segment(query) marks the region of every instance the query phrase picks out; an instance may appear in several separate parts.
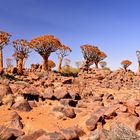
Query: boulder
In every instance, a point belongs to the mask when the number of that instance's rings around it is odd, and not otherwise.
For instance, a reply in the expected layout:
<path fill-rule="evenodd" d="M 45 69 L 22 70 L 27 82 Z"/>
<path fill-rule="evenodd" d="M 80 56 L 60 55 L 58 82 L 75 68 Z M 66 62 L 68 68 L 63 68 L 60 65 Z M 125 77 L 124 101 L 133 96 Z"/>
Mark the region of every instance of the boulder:
<path fill-rule="evenodd" d="M 0 84 L 0 99 L 1 101 L 3 97 L 9 94 L 12 94 L 12 91 L 9 85 Z"/>
<path fill-rule="evenodd" d="M 69 106 L 76 107 L 77 101 L 78 100 L 68 99 L 62 99 L 61 98 L 60 103 L 65 106 Z"/>
<path fill-rule="evenodd" d="M 132 130 L 127 126 L 122 123 L 118 123 L 120 122 L 113 124 L 111 128 L 111 131 L 109 132 L 109 136 L 111 140 L 139 140 L 140 138 L 140 137 L 136 132 Z"/>
<path fill-rule="evenodd" d="M 45 134 L 47 134 L 46 131 L 42 130 L 44 129 L 40 129 L 33 132 L 33 133 L 22 136 L 17 139 L 18 140 L 36 140 L 40 137 Z M 42 138 L 42 140 L 43 140 L 43 139 Z M 48 140 L 49 140 L 49 139 L 48 138 Z"/>
<path fill-rule="evenodd" d="M 26 111 L 27 112 L 31 110 L 32 109 L 29 104 L 27 100 L 21 100 L 17 101 L 17 102 L 13 104 L 12 108 L 19 111 Z"/>
<path fill-rule="evenodd" d="M 73 139 L 78 140 L 79 140 L 79 137 L 75 130 L 72 128 L 68 128 L 64 129 L 61 129 L 60 132 L 65 138 L 67 140 L 75 140 Z"/>
<path fill-rule="evenodd" d="M 54 95 L 55 98 L 59 100 L 62 99 L 67 98 L 71 98 L 70 94 L 68 93 L 67 88 L 63 87 L 58 87 L 60 88 L 56 88 L 53 95 Z"/>
<path fill-rule="evenodd" d="M 6 126 L 0 126 L 0 140 L 14 140 L 19 137 L 25 134 L 24 133 L 24 132 L 18 129 L 10 128 L 9 128 Z"/>
<path fill-rule="evenodd" d="M 52 87 L 47 87 L 49 88 L 46 88 L 44 93 L 43 94 L 43 98 L 46 99 L 55 99 L 54 94 L 53 96 L 54 92 L 54 91 Z"/>
<path fill-rule="evenodd" d="M 90 131 L 92 131 L 96 129 L 97 123 L 99 120 L 99 116 L 95 115 L 92 115 L 88 120 L 87 118 L 86 125 L 87 129 Z"/>
<path fill-rule="evenodd" d="M 76 116 L 74 109 L 71 107 L 65 107 L 63 110 L 64 115 L 69 118 L 75 118 Z"/>
<path fill-rule="evenodd" d="M 43 135 L 36 139 L 37 140 L 67 140 L 61 133 L 57 132 L 51 132 L 53 133 L 48 133 Z"/>

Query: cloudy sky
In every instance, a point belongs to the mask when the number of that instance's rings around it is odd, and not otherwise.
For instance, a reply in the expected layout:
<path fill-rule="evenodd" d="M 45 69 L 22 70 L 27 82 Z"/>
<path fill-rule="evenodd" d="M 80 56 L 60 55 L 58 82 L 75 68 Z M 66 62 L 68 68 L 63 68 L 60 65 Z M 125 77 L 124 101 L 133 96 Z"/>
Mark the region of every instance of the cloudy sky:
<path fill-rule="evenodd" d="M 140 50 L 140 0 L 0 0 L 0 29 L 8 32 L 12 34 L 11 40 L 23 38 L 29 40 L 37 36 L 45 34 L 50 34 L 54 35 L 60 39 L 62 43 L 67 45 L 71 47 L 73 51 L 68 58 L 72 60 L 72 65 L 74 65 L 75 61 L 82 61 L 83 59 L 81 51 L 80 46 L 84 44 L 91 44 L 96 45 L 108 55 L 107 61 L 110 68 L 115 69 L 120 68 L 120 62 L 124 59 L 130 59 L 133 63 L 130 69 L 137 70 L 137 65 L 136 50 Z M 33 51 L 30 56 L 26 63 L 26 66 L 29 67 L 31 63 L 41 63 L 42 59 L 37 53 Z M 4 48 L 4 59 L 12 56 L 13 51 L 12 44 Z M 50 56 L 57 64 L 57 57 L 55 53 Z"/>

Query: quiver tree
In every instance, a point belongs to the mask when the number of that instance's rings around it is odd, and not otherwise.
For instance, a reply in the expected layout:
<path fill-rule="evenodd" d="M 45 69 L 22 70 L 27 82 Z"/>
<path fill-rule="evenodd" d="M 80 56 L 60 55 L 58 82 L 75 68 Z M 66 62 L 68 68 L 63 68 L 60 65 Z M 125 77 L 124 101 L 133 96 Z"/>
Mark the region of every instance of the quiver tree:
<path fill-rule="evenodd" d="M 95 63 L 96 68 L 98 68 L 98 65 L 100 61 L 104 60 L 107 56 L 104 52 L 100 51 L 99 51 L 96 57 L 93 62 Z"/>
<path fill-rule="evenodd" d="M 84 57 L 86 66 L 88 67 L 92 64 L 95 63 L 96 68 L 98 68 L 98 63 L 107 57 L 107 56 L 104 52 L 100 51 L 101 50 L 97 47 L 92 45 L 87 44 L 82 46 L 81 46 L 83 57 Z"/>
<path fill-rule="evenodd" d="M 71 60 L 67 58 L 63 60 L 65 61 L 63 62 L 65 62 L 64 66 L 70 66 Z"/>
<path fill-rule="evenodd" d="M 65 45 L 61 45 L 63 46 L 59 48 L 56 52 L 56 53 L 58 56 L 59 61 L 58 64 L 58 72 L 62 71 L 61 70 L 62 60 L 63 62 L 64 57 L 68 56 L 72 50 L 71 49 L 71 48 Z"/>
<path fill-rule="evenodd" d="M 75 64 L 77 68 L 80 68 L 82 66 L 83 62 L 81 61 L 76 61 Z"/>
<path fill-rule="evenodd" d="M 30 43 L 26 40 L 22 39 L 18 39 L 14 41 L 13 42 L 14 51 L 15 51 L 13 55 L 15 57 L 17 64 L 18 74 L 23 74 L 24 63 L 25 59 L 27 59 L 29 55 L 30 51 Z"/>
<path fill-rule="evenodd" d="M 133 63 L 131 61 L 127 60 L 123 60 L 121 63 L 121 64 L 125 71 L 127 71 L 127 68 Z"/>
<path fill-rule="evenodd" d="M 4 47 L 7 45 L 10 40 L 11 35 L 10 34 L 6 32 L 0 31 L 0 68 L 3 68 L 3 52 L 2 52 Z"/>
<path fill-rule="evenodd" d="M 13 60 L 10 58 L 6 58 L 6 62 L 7 68 L 9 68 L 13 66 L 12 63 Z"/>
<path fill-rule="evenodd" d="M 106 67 L 107 63 L 108 62 L 102 61 L 99 62 L 101 69 L 102 67 L 102 69 Z"/>
<path fill-rule="evenodd" d="M 18 61 L 17 52 L 14 52 L 12 56 L 16 61 L 16 68 L 18 68 Z"/>
<path fill-rule="evenodd" d="M 60 39 L 58 39 L 52 35 L 42 35 L 44 36 L 40 36 L 32 39 L 31 42 L 31 47 L 42 56 L 43 60 L 42 70 L 44 71 L 48 71 L 48 57 L 49 57 L 51 53 L 57 51 L 60 47 L 61 49 L 61 44 L 59 40 Z"/>
<path fill-rule="evenodd" d="M 56 65 L 54 61 L 52 60 L 48 60 L 48 70 L 52 70 L 52 67 L 53 69 Z"/>
<path fill-rule="evenodd" d="M 140 51 L 136 51 L 136 53 L 138 61 L 138 71 L 140 74 Z"/>

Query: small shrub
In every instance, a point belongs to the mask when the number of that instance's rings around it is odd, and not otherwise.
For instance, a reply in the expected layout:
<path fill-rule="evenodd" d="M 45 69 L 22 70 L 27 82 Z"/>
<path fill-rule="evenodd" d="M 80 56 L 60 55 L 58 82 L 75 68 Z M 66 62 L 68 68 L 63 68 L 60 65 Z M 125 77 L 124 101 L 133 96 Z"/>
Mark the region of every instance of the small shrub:
<path fill-rule="evenodd" d="M 64 76 L 72 76 L 76 77 L 80 71 L 80 69 L 79 68 L 75 68 L 70 66 L 64 66 L 63 68 L 62 66 L 61 74 Z"/>

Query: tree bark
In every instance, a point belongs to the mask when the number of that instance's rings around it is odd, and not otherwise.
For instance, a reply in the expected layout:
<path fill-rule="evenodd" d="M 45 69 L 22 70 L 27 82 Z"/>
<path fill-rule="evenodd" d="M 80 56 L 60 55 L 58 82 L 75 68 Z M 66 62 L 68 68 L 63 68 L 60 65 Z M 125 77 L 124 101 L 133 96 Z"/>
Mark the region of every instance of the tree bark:
<path fill-rule="evenodd" d="M 18 68 L 18 59 L 16 59 L 16 68 Z"/>
<path fill-rule="evenodd" d="M 23 59 L 18 59 L 18 68 L 17 66 L 18 70 L 18 74 L 22 75 L 23 73 Z"/>
<path fill-rule="evenodd" d="M 42 71 L 48 71 L 48 56 L 46 56 L 44 57 L 43 58 Z"/>
<path fill-rule="evenodd" d="M 98 62 L 95 62 L 95 66 L 98 70 Z"/>
<path fill-rule="evenodd" d="M 59 58 L 58 67 L 58 72 L 62 71 L 61 70 L 62 62 L 63 58 Z"/>
<path fill-rule="evenodd" d="M 138 73 L 140 73 L 140 60 L 138 63 Z"/>
<path fill-rule="evenodd" d="M 0 47 L 0 67 L 2 70 L 3 66 L 3 54 L 2 47 Z"/>

